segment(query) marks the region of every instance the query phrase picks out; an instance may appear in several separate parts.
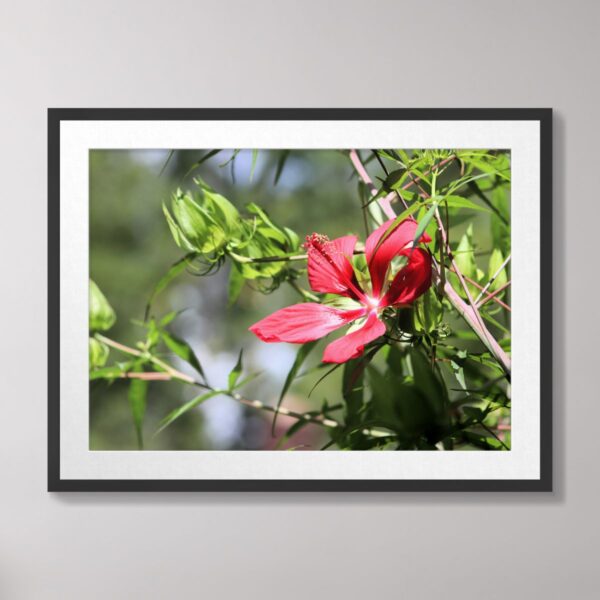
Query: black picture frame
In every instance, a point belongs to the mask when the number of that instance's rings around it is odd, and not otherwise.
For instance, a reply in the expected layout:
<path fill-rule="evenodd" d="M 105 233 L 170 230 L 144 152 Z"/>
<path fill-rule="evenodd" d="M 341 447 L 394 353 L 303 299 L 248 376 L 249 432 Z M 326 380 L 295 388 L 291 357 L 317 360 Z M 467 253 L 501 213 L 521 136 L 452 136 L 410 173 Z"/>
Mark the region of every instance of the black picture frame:
<path fill-rule="evenodd" d="M 449 491 L 508 492 L 552 491 L 552 211 L 552 108 L 539 108 L 381 109 L 377 108 L 353 109 L 271 109 L 207 109 L 181 108 L 174 109 L 152 108 L 138 109 L 122 108 L 50 108 L 48 112 L 48 478 L 48 491 L 180 491 L 245 492 L 252 491 L 275 492 L 444 492 Z M 195 120 L 411 120 L 449 120 L 540 121 L 540 241 L 541 245 L 540 284 L 540 477 L 534 480 L 439 480 L 139 480 L 83 480 L 63 479 L 60 475 L 60 315 L 60 123 L 68 120 L 132 120 Z"/>

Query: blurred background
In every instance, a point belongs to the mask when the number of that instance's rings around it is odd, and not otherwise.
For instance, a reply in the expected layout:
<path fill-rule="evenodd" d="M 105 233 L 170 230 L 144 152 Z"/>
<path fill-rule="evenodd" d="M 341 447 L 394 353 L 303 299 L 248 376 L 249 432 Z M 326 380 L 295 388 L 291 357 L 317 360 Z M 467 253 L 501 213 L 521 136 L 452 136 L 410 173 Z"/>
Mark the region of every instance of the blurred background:
<path fill-rule="evenodd" d="M 95 150 L 90 152 L 90 273 L 117 313 L 117 322 L 107 335 L 131 347 L 146 335 L 137 321 L 143 320 L 145 304 L 158 280 L 183 253 L 173 241 L 161 208 L 177 187 L 194 189 L 193 176 L 199 176 L 241 210 L 250 201 L 264 208 L 276 224 L 292 228 L 301 238 L 316 231 L 332 238 L 352 232 L 364 241 L 364 228 L 356 178 L 346 152 L 334 150 L 291 151 L 276 184 L 277 165 L 282 151 L 260 150 L 252 176 L 252 152 L 243 150 L 227 164 L 234 151 L 224 149 L 189 174 L 190 169 L 208 150 Z M 265 296 L 246 284 L 236 304 L 228 309 L 227 288 L 229 266 L 227 262 L 219 271 L 204 278 L 183 272 L 154 302 L 153 314 L 159 316 L 173 310 L 185 310 L 171 325 L 173 332 L 192 346 L 213 386 L 224 385 L 242 347 L 244 351 L 244 373 L 261 372 L 260 376 L 244 388 L 244 396 L 275 406 L 286 376 L 294 360 L 298 346 L 262 343 L 247 328 L 275 310 L 300 301 L 298 294 L 287 284 Z M 217 396 L 187 413 L 154 436 L 160 419 L 197 394 L 197 390 L 175 382 L 151 382 L 143 431 L 146 450 L 271 449 L 295 420 L 279 416 L 276 437 L 271 436 L 271 414 L 243 406 L 228 397 Z M 127 394 L 128 381 L 117 380 L 112 383 L 92 381 L 90 396 L 90 450 L 117 450 L 138 449 Z M 324 370 L 297 379 L 286 396 L 285 407 L 302 412 L 320 407 L 325 399 L 332 405 L 339 401 L 341 369 L 332 373 L 307 397 Z M 318 450 L 329 440 L 320 426 L 309 425 L 287 441 L 283 448 Z M 489 215 L 473 212 L 468 223 L 482 223 L 486 227 L 475 227 L 475 245 L 484 249 L 489 246 Z M 193 373 L 186 364 L 168 353 L 164 357 L 181 371 Z M 312 353 L 305 370 L 319 363 L 324 341 Z M 467 223 L 453 221 L 453 236 L 463 235 Z M 372 177 L 384 175 L 375 160 L 367 166 Z M 125 358 L 112 349 L 108 363 Z M 486 268 L 485 249 L 475 257 Z"/>

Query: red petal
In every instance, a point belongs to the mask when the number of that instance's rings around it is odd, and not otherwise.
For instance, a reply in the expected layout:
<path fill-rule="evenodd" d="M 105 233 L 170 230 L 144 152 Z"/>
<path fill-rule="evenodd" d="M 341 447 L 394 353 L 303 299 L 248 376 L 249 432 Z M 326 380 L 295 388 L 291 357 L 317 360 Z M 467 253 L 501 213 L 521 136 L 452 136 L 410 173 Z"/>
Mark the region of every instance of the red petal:
<path fill-rule="evenodd" d="M 366 322 L 363 327 L 342 337 L 328 345 L 325 349 L 323 357 L 323 362 L 334 363 L 342 363 L 359 356 L 363 353 L 365 345 L 383 335 L 386 330 L 384 323 L 378 319 L 376 312 L 372 311 L 369 315 Z"/>
<path fill-rule="evenodd" d="M 345 236 L 330 241 L 324 236 L 314 234 L 307 238 L 306 246 L 308 254 L 308 277 L 311 288 L 316 292 L 331 293 L 353 297 L 358 299 L 363 295 L 356 281 L 351 261 L 356 243 L 356 236 Z"/>
<path fill-rule="evenodd" d="M 265 342 L 280 342 L 303 343 L 315 340 L 320 338 L 365 314 L 365 309 L 360 309 L 345 311 L 328 306 L 315 303 L 303 303 L 287 307 L 276 312 L 256 323 L 248 329 Z"/>
<path fill-rule="evenodd" d="M 409 260 L 408 264 L 399 271 L 395 277 L 382 301 L 382 306 L 389 306 L 399 304 L 410 304 L 426 291 L 431 286 L 432 270 L 432 262 L 429 253 L 420 248 L 410 248 L 401 253 L 408 256 Z"/>
<path fill-rule="evenodd" d="M 408 244 L 412 244 L 418 225 L 414 219 L 408 218 L 399 223 L 380 245 L 379 242 L 394 221 L 390 219 L 374 231 L 366 240 L 365 251 L 371 277 L 374 297 L 379 297 L 385 281 L 387 270 L 392 259 L 401 254 Z M 424 233 L 419 242 L 431 242 L 431 238 Z"/>

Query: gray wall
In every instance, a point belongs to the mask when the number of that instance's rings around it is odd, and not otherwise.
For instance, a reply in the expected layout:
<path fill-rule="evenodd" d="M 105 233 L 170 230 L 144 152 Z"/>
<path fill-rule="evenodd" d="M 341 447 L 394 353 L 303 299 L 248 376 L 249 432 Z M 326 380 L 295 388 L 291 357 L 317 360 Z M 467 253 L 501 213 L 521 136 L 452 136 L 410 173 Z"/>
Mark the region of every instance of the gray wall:
<path fill-rule="evenodd" d="M 93 598 L 368 598 L 383 594 L 404 598 L 598 598 L 598 422 L 600 414 L 593 335 L 598 333 L 597 220 L 598 110 L 600 99 L 598 75 L 600 3 L 592 1 L 427 1 L 267 2 L 132 1 L 60 2 L 3 2 L 0 11 L 0 123 L 2 306 L 0 449 L 0 599 Z M 556 492 L 550 495 L 516 494 L 278 495 L 46 494 L 46 317 L 45 312 L 46 110 L 47 106 L 380 106 L 384 107 L 551 106 L 556 110 L 555 160 L 555 430 Z"/>

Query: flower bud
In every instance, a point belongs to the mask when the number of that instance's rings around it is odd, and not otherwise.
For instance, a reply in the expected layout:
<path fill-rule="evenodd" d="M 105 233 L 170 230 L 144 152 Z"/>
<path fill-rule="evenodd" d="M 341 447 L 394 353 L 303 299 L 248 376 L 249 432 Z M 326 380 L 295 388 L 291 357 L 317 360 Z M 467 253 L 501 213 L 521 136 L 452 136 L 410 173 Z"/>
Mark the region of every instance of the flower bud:
<path fill-rule="evenodd" d="M 92 331 L 104 331 L 110 329 L 114 324 L 116 320 L 116 315 L 113 309 L 94 281 L 90 279 L 89 286 L 89 329 Z"/>

